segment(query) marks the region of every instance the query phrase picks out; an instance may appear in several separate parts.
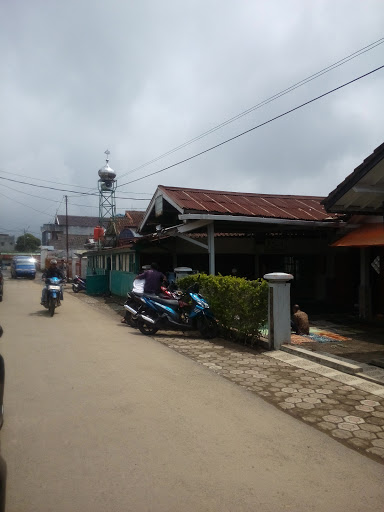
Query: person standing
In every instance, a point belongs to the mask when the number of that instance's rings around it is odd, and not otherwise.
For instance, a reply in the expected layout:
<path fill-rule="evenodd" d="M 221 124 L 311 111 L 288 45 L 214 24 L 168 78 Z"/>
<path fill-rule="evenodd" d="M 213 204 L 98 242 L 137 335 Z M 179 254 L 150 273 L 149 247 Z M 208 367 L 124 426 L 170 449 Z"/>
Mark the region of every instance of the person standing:
<path fill-rule="evenodd" d="M 58 267 L 61 271 L 65 278 L 67 277 L 67 266 L 65 258 L 61 259 L 60 265 Z"/>

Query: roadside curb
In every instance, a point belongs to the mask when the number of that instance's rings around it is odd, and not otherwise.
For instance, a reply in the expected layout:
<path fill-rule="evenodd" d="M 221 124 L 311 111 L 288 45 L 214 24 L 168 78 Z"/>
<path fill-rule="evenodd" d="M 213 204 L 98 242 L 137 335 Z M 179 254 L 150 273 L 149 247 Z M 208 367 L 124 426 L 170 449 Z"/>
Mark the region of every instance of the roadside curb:
<path fill-rule="evenodd" d="M 355 361 L 330 354 L 326 353 L 320 353 L 297 347 L 288 345 L 282 345 L 281 350 L 288 353 L 303 357 L 307 359 L 324 365 L 349 374 L 356 374 L 362 371 L 362 366 L 355 363 Z"/>
<path fill-rule="evenodd" d="M 336 381 L 363 391 L 370 393 L 379 397 L 384 398 L 384 385 L 379 382 L 373 382 L 369 379 L 364 378 L 361 373 L 352 375 L 344 372 L 307 359 L 302 355 L 292 354 L 282 350 L 266 352 L 262 354 L 269 358 L 274 359 L 304 370 L 309 371 Z"/>
<path fill-rule="evenodd" d="M 327 367 L 332 368 L 338 371 L 352 375 L 379 385 L 384 386 L 384 369 L 370 365 L 366 363 L 359 363 L 353 360 L 327 353 L 320 353 L 301 348 L 288 345 L 282 345 L 281 350 L 295 356 L 301 357 Z"/>

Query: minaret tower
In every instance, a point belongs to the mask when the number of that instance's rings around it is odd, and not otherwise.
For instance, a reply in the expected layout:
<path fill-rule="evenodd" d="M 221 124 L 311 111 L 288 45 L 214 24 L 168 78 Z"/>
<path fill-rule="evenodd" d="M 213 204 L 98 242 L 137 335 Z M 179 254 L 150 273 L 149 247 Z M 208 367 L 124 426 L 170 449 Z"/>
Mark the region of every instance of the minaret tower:
<path fill-rule="evenodd" d="M 116 233 L 115 232 L 116 202 L 115 193 L 117 183 L 116 180 L 116 174 L 113 169 L 109 165 L 109 158 L 110 152 L 108 149 L 104 152 L 107 156 L 106 163 L 98 172 L 99 178 L 98 182 L 99 196 L 99 225 L 105 228 L 112 225 L 113 234 L 109 228 L 108 230 L 113 237 Z"/>

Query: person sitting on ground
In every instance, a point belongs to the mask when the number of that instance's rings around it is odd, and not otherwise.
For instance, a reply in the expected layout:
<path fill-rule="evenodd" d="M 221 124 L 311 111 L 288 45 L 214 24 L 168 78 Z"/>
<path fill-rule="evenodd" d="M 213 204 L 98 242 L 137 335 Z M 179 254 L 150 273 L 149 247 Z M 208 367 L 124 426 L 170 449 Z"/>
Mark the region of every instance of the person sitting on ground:
<path fill-rule="evenodd" d="M 295 304 L 293 307 L 293 318 L 291 324 L 292 328 L 296 334 L 301 335 L 309 335 L 309 323 L 308 316 L 305 312 L 301 311 L 299 305 Z"/>
<path fill-rule="evenodd" d="M 145 279 L 144 289 L 144 293 L 149 294 L 153 294 L 158 295 L 161 291 L 161 285 L 163 281 L 167 281 L 165 275 L 161 272 L 159 270 L 157 263 L 152 263 L 150 269 L 145 271 L 137 276 L 136 279 Z"/>

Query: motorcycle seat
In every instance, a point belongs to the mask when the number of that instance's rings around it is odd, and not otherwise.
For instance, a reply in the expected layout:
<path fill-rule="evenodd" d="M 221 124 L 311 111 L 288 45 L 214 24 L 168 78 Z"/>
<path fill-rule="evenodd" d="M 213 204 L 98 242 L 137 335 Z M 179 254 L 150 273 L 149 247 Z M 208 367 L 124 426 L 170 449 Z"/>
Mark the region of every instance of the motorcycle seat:
<path fill-rule="evenodd" d="M 178 300 L 170 299 L 166 298 L 162 298 L 157 295 L 151 294 L 144 294 L 145 297 L 147 297 L 152 300 L 167 306 L 178 306 L 179 304 Z"/>

